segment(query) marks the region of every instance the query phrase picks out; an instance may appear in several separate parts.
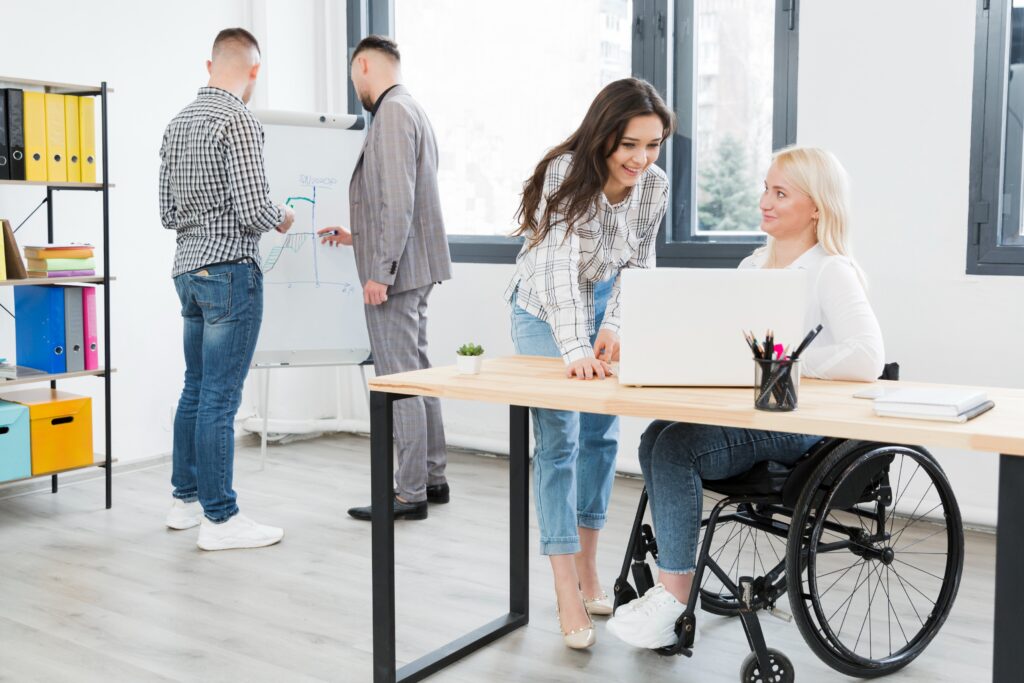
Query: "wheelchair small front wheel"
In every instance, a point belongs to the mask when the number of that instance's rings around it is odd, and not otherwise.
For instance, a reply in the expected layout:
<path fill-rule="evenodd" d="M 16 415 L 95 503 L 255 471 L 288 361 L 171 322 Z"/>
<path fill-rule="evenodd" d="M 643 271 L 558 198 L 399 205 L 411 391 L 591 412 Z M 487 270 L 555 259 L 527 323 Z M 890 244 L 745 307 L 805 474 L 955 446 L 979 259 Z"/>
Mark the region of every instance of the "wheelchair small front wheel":
<path fill-rule="evenodd" d="M 743 662 L 740 679 L 741 683 L 792 683 L 796 680 L 792 664 L 788 658 L 781 652 L 770 647 L 767 651 L 769 660 L 769 672 L 762 673 L 755 653 L 751 652 Z"/>

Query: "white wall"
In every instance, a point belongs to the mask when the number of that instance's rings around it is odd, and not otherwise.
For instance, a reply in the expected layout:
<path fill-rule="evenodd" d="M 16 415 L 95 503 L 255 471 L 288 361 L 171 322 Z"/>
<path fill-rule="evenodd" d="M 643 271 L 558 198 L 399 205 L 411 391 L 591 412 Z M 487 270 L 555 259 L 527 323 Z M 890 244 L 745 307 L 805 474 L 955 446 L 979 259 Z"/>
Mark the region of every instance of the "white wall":
<path fill-rule="evenodd" d="M 1024 387 L 1024 364 L 1019 362 L 1019 340 L 1024 338 L 1024 318 L 1019 314 L 1024 278 L 965 276 L 974 36 L 976 3 L 961 0 L 841 3 L 802 2 L 798 118 L 799 142 L 829 147 L 843 160 L 854 181 L 855 250 L 871 281 L 871 297 L 886 338 L 887 358 L 901 362 L 904 379 L 1013 387 Z M 995 521 L 997 456 L 941 449 L 936 451 L 953 484 L 966 519 L 991 524 Z"/>

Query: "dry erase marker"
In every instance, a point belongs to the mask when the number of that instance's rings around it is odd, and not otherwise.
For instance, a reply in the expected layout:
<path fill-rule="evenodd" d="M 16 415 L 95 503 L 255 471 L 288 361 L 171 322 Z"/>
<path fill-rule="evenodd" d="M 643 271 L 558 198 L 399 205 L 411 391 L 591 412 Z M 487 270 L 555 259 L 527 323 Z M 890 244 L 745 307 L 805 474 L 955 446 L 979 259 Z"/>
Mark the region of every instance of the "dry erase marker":
<path fill-rule="evenodd" d="M 336 236 L 340 233 L 339 232 L 338 230 L 332 230 L 325 232 L 321 233 L 321 236 L 325 237 L 328 236 Z"/>

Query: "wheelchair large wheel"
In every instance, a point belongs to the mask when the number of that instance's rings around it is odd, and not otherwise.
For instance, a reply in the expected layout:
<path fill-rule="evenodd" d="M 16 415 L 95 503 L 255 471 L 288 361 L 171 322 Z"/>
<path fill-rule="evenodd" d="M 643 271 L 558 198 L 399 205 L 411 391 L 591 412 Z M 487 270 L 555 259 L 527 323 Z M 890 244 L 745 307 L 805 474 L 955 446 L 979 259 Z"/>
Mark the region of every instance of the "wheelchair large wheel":
<path fill-rule="evenodd" d="M 744 503 L 731 510 L 727 508 L 716 525 L 708 557 L 720 567 L 735 587 L 741 576 L 757 577 L 755 583 L 754 610 L 770 608 L 786 592 L 785 563 L 788 520 L 774 516 L 762 506 L 754 503 Z M 740 612 L 741 604 L 734 588 L 728 587 L 709 567 L 705 567 L 700 589 L 701 609 L 716 615 L 735 616 Z M 701 544 L 707 531 L 705 526 L 700 537 Z"/>
<path fill-rule="evenodd" d="M 961 516 L 949 482 L 935 459 L 923 449 L 851 441 L 843 444 L 825 458 L 811 476 L 795 508 L 787 551 L 787 578 L 790 603 L 797 624 L 806 642 L 825 663 L 846 675 L 873 678 L 891 673 L 912 662 L 937 634 L 953 605 L 962 571 L 964 544 Z"/>

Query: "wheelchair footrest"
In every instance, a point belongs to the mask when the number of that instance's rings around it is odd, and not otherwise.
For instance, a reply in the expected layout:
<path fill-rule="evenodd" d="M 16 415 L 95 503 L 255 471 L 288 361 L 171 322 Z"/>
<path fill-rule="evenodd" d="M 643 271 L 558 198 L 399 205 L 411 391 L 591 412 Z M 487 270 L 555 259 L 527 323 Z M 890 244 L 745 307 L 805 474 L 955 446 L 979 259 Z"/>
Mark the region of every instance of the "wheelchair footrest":
<path fill-rule="evenodd" d="M 668 657 L 671 656 L 683 655 L 688 657 L 692 657 L 692 649 L 684 647 L 678 643 L 676 645 L 654 649 L 657 654 Z"/>

